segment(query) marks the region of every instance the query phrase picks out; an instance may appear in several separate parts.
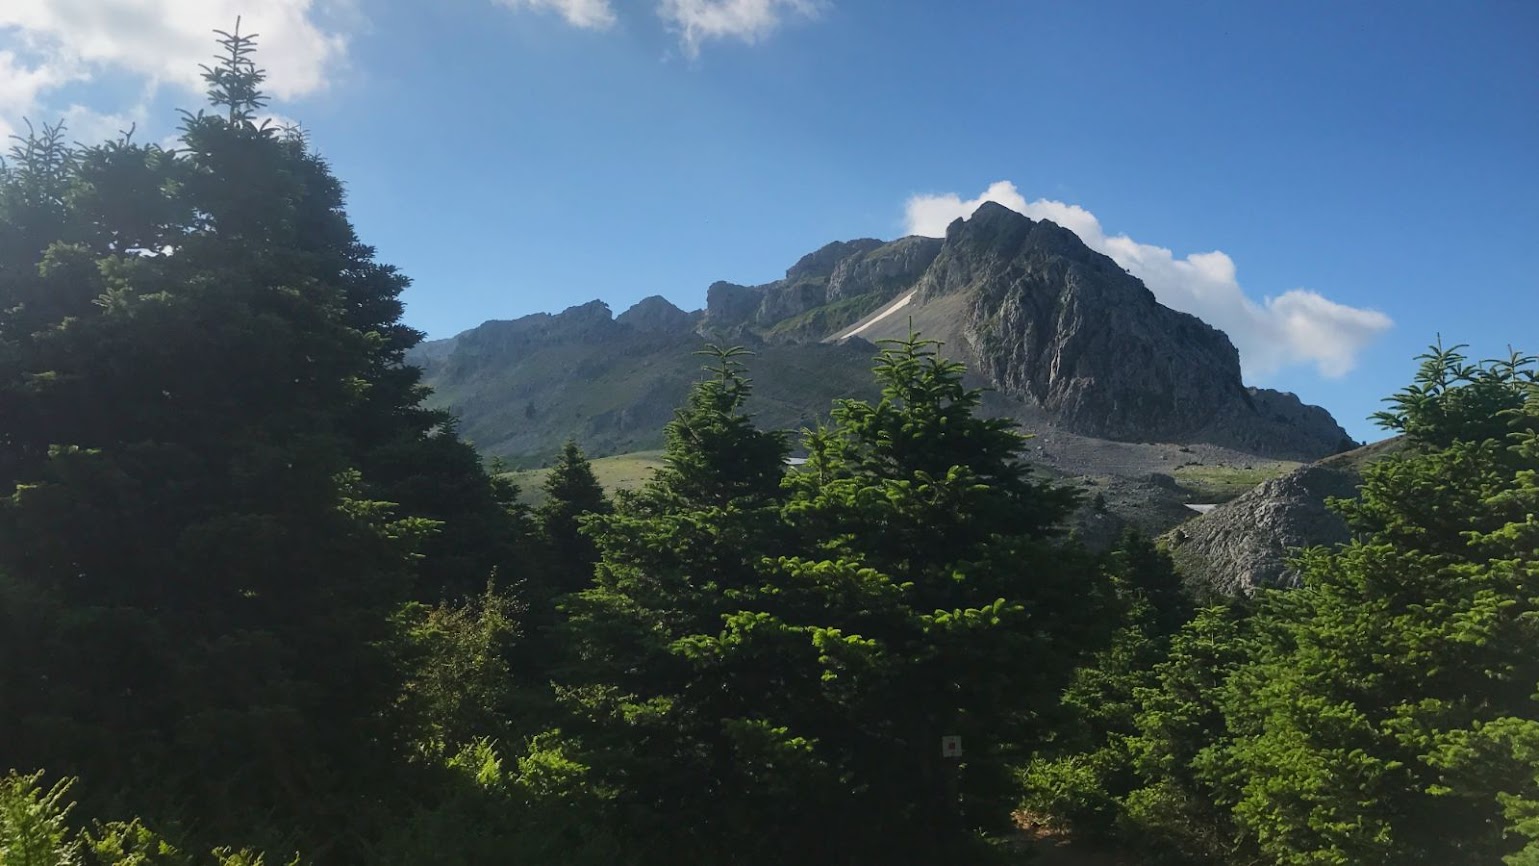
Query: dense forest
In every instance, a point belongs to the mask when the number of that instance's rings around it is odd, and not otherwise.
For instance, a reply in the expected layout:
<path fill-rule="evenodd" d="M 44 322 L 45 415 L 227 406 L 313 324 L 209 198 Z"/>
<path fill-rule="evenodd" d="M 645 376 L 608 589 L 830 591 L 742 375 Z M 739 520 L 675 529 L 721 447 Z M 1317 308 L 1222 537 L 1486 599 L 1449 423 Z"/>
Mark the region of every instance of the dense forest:
<path fill-rule="evenodd" d="M 1146 863 L 1239 866 L 1539 865 L 1539 378 L 1528 356 L 1473 364 L 1456 349 L 1434 348 L 1378 421 L 1411 445 L 1368 469 L 1359 498 L 1334 503 L 1355 531 L 1350 544 L 1297 553 L 1304 588 L 1241 599 L 1194 598 L 1159 545 L 1131 534 L 1110 553 L 1094 554 L 1061 528 L 1079 495 L 1032 474 L 1023 433 L 983 415 L 959 368 L 920 336 L 884 344 L 873 365 L 880 399 L 838 401 L 825 425 L 795 435 L 759 428 L 745 410 L 754 359 L 739 349 L 704 347 L 700 380 L 667 428 L 665 465 L 641 490 L 608 498 L 576 444 L 565 449 L 535 510 L 434 411 L 404 354 L 422 335 L 402 323 L 405 278 L 354 234 L 341 184 L 299 131 L 257 122 L 265 103 L 249 37 L 228 34 L 207 73 L 209 107 L 183 116 L 179 148 L 120 140 L 73 146 L 60 126 L 41 126 L 17 143 L 0 172 L 0 774 L 0 865 L 93 864 L 916 864 L 1010 862 L 1017 823 L 1040 824 Z M 789 469 L 793 444 L 810 457 Z"/>

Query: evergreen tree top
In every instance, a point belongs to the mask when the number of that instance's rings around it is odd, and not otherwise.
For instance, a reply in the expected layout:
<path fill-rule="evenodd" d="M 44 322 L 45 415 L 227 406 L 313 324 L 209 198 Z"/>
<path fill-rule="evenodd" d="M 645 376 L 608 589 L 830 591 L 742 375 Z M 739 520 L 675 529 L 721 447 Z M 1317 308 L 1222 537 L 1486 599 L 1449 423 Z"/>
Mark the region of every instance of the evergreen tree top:
<path fill-rule="evenodd" d="M 742 347 L 710 346 L 695 353 L 713 359 L 704 368 L 709 375 L 695 386 L 684 404 L 665 428 L 665 464 L 647 488 L 653 494 L 705 504 L 723 505 L 741 498 L 776 498 L 789 450 L 784 432 L 758 430 L 744 407 L 753 390 L 744 364 L 737 359 L 753 354 Z"/>
<path fill-rule="evenodd" d="M 877 403 L 849 399 L 836 402 L 830 425 L 807 434 L 808 464 L 794 483 L 810 491 L 843 478 L 853 482 L 918 485 L 938 492 L 942 485 L 968 500 L 969 515 L 978 531 L 1045 532 L 1065 519 L 1079 495 L 1074 490 L 1034 479 L 1023 458 L 1027 439 L 1010 419 L 985 417 L 978 414 L 983 392 L 965 385 L 963 365 L 940 355 L 941 342 L 912 333 L 905 340 L 882 340 L 874 371 L 883 393 Z"/>
<path fill-rule="evenodd" d="M 560 509 L 576 513 L 587 513 L 608 511 L 609 503 L 604 491 L 593 470 L 591 463 L 575 440 L 568 440 L 541 486 L 548 497 L 541 509 L 542 513 Z"/>
<path fill-rule="evenodd" d="M 1504 439 L 1510 435 L 1510 414 L 1521 410 L 1525 402 L 1525 390 L 1539 387 L 1539 358 L 1512 351 L 1507 357 L 1472 364 L 1462 350 L 1467 347 L 1461 343 L 1445 349 L 1439 341 L 1418 357 L 1420 365 L 1413 383 L 1385 400 L 1392 407 L 1371 416 L 1383 427 L 1406 435 L 1419 445 L 1442 449 L 1457 441 L 1478 442 L 1493 438 Z"/>
<path fill-rule="evenodd" d="M 267 100 L 260 87 L 266 78 L 266 71 L 257 67 L 252 57 L 255 52 L 258 34 L 241 34 L 240 29 L 241 18 L 237 17 L 233 33 L 215 29 L 224 52 L 214 66 L 202 65 L 204 81 L 208 84 L 207 96 L 213 106 L 226 108 L 229 123 L 252 122 L 255 114 L 266 106 Z"/>

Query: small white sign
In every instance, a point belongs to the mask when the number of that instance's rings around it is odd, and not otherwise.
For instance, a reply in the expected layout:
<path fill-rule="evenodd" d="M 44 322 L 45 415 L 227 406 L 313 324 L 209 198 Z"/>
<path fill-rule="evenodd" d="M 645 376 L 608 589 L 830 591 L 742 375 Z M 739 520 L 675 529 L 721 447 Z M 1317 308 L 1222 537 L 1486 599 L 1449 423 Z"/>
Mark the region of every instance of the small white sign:
<path fill-rule="evenodd" d="M 941 737 L 941 748 L 942 756 L 948 758 L 960 758 L 962 755 L 962 750 L 961 737 L 956 735 L 949 735 Z"/>

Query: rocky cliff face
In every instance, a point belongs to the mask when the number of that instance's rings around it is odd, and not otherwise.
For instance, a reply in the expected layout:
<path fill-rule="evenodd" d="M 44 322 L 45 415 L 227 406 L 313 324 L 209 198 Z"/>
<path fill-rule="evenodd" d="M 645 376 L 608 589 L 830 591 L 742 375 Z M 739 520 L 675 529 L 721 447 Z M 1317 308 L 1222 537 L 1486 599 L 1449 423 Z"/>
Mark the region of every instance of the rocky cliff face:
<path fill-rule="evenodd" d="M 762 302 L 762 289 L 735 284 L 723 281 L 717 281 L 708 287 L 704 323 L 708 328 L 723 329 L 742 324 L 750 320 Z"/>
<path fill-rule="evenodd" d="M 865 238 L 849 241 L 838 241 L 830 243 L 812 253 L 805 255 L 787 271 L 783 283 L 790 284 L 807 281 L 826 281 L 840 263 L 854 256 L 858 256 L 883 246 L 884 242 L 876 239 Z"/>
<path fill-rule="evenodd" d="M 838 262 L 828 278 L 827 301 L 833 303 L 874 293 L 885 300 L 915 285 L 935 260 L 943 244 L 941 239 L 910 236 L 846 257 Z"/>
<path fill-rule="evenodd" d="M 1251 595 L 1258 587 L 1297 587 L 1298 577 L 1287 564 L 1292 551 L 1310 546 L 1339 544 L 1350 539 L 1347 525 L 1325 505 L 1329 497 L 1351 497 L 1360 481 L 1354 474 L 1310 465 L 1258 485 L 1255 489 L 1184 525 L 1173 534 L 1173 553 L 1183 573 L 1207 590 L 1226 595 Z"/>
<path fill-rule="evenodd" d="M 1308 460 L 1340 450 L 1349 439 L 1324 410 L 1304 406 L 1290 395 L 1249 390 L 1243 385 L 1237 351 L 1224 334 L 1193 316 L 1159 305 L 1150 290 L 1107 257 L 1088 249 L 1073 232 L 1046 221 L 1037 221 L 988 202 L 969 219 L 953 222 L 935 259 L 918 282 L 917 307 L 955 298 L 962 310 L 959 332 L 972 367 L 1001 389 L 1043 409 L 1066 428 L 1089 436 L 1140 441 L 1200 441 Z"/>
<path fill-rule="evenodd" d="M 939 239 L 911 237 L 888 243 L 871 238 L 831 243 L 805 256 L 787 270 L 784 279 L 753 287 L 717 282 L 708 289 L 704 325 L 715 333 L 733 333 L 732 329 L 743 326 L 789 340 L 815 340 L 827 335 L 828 331 L 851 323 L 896 293 L 915 284 L 940 249 Z"/>
<path fill-rule="evenodd" d="M 1037 222 L 996 205 L 986 204 L 970 220 L 953 223 L 937 260 L 920 284 L 921 300 L 952 294 L 967 295 L 965 333 L 981 372 L 1009 392 L 1027 398 L 1061 418 L 1066 426 L 1091 435 L 1171 440 L 1200 431 L 1220 404 L 1245 400 L 1237 352 L 1221 333 L 1192 316 L 1161 307 L 1144 285 L 1107 258 L 1088 250 L 1073 233 L 1049 222 Z"/>
<path fill-rule="evenodd" d="M 620 325 L 643 331 L 674 334 L 687 334 L 692 332 L 699 319 L 699 315 L 686 312 L 659 296 L 653 295 L 642 300 L 614 319 Z"/>

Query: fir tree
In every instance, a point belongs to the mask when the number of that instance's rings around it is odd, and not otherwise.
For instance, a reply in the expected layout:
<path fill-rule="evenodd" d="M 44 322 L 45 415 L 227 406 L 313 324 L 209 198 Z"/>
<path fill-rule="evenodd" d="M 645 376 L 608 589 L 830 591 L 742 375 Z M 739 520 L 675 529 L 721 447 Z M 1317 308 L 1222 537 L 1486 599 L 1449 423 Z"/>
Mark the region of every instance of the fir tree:
<path fill-rule="evenodd" d="M 401 604 L 412 595 L 474 594 L 498 565 L 515 572 L 520 531 L 509 488 L 495 486 L 443 415 L 420 408 L 419 373 L 401 360 L 420 335 L 400 322 L 403 278 L 358 241 L 345 215 L 341 184 L 300 138 L 252 123 L 262 97 L 248 35 L 225 36 L 226 56 L 205 75 L 220 114 L 187 114 L 178 153 L 122 139 L 95 147 L 68 149 L 61 129 L 50 126 L 19 144 L 0 176 L 0 390 L 7 420 L 0 441 L 0 595 L 6 619 L 26 620 L 28 641 L 6 641 L 10 656 L 0 668 L 0 708 L 8 720 L 0 764 L 83 776 L 90 782 L 92 811 L 130 795 L 148 817 L 221 841 L 296 841 L 315 857 L 343 862 L 358 854 L 358 828 L 383 818 L 413 721 L 399 706 L 411 655 Z M 445 538 L 462 545 L 446 557 Z"/>
<path fill-rule="evenodd" d="M 582 530 L 584 517 L 609 513 L 612 507 L 587 458 L 575 441 L 568 440 L 543 484 L 546 498 L 536 513 L 542 536 L 552 558 L 552 566 L 559 582 L 551 588 L 562 594 L 582 590 L 591 584 L 593 568 L 598 559 L 597 547 Z"/>
<path fill-rule="evenodd" d="M 1458 350 L 1435 347 L 1425 358 L 1415 385 L 1397 395 L 1383 420 L 1410 436 L 1410 450 L 1368 468 L 1359 499 L 1340 505 L 1359 537 L 1337 551 L 1313 550 L 1299 560 L 1304 589 L 1271 598 L 1261 612 L 1259 660 L 1232 676 L 1225 707 L 1228 727 L 1238 735 L 1222 771 L 1239 781 L 1234 813 L 1266 855 L 1281 864 L 1495 862 L 1521 846 L 1504 831 L 1503 813 L 1517 798 L 1534 796 L 1534 769 L 1523 744 L 1539 726 L 1539 664 L 1527 649 L 1539 639 L 1539 538 L 1534 515 L 1539 512 L 1539 391 L 1532 358 L 1520 357 L 1470 365 Z"/>
<path fill-rule="evenodd" d="M 1291 866 L 1345 864 L 1527 863 L 1534 858 L 1534 803 L 1539 802 L 1539 705 L 1534 698 L 1539 669 L 1529 651 L 1539 610 L 1539 530 L 1539 389 L 1531 357 L 1470 364 L 1459 350 L 1433 347 L 1414 381 L 1379 419 L 1410 439 L 1407 450 L 1367 467 L 1359 498 L 1335 503 L 1357 533 L 1349 545 L 1300 553 L 1301 590 L 1265 592 L 1249 618 L 1208 611 L 1177 635 L 1170 660 L 1156 668 L 1157 686 L 1141 693 L 1136 733 L 1127 741 L 1142 784 L 1124 797 L 1126 827 L 1146 844 L 1152 838 L 1206 862 L 1264 862 Z"/>
<path fill-rule="evenodd" d="M 1008 767 L 1043 731 L 1037 719 L 1091 641 L 1107 594 L 1089 559 L 1056 540 L 1073 495 L 1029 477 L 1019 458 L 1023 440 L 1003 423 L 976 417 L 977 394 L 960 386 L 960 371 L 916 338 L 884 351 L 876 371 L 889 393 L 880 405 L 847 402 L 835 409 L 833 426 L 812 436 L 808 471 L 786 475 L 784 436 L 755 430 L 741 408 L 750 388 L 727 352 L 717 352 L 714 375 L 698 387 L 669 430 L 668 467 L 600 524 L 598 586 L 581 596 L 573 626 L 585 653 L 587 682 L 572 691 L 585 763 L 616 788 L 622 815 L 682 797 L 693 819 L 680 839 L 669 826 L 639 825 L 635 832 L 674 857 L 715 859 L 730 851 L 742 862 L 908 863 L 959 854 L 975 826 L 1003 823 L 1009 811 Z M 972 748 L 961 787 L 969 811 L 958 810 L 956 784 L 940 755 L 940 738 L 960 733 Z M 655 744 L 643 757 L 628 745 L 640 740 Z M 1080 610 L 1065 616 L 1071 597 Z"/>
<path fill-rule="evenodd" d="M 564 732 L 579 739 L 567 744 L 595 774 L 595 785 L 615 792 L 607 820 L 624 829 L 638 862 L 708 862 L 731 856 L 750 856 L 760 863 L 792 855 L 791 839 L 760 839 L 762 854 L 742 854 L 749 835 L 777 818 L 789 821 L 787 780 L 744 751 L 771 748 L 760 737 L 776 738 L 741 712 L 750 693 L 762 698 L 774 682 L 734 676 L 697 649 L 697 635 L 719 635 L 725 619 L 742 606 L 742 593 L 757 585 L 762 559 L 776 549 L 786 444 L 783 434 L 757 430 L 742 406 L 752 391 L 739 360 L 742 350 L 711 348 L 705 354 L 715 362 L 667 427 L 665 464 L 644 487 L 591 524 L 600 557 L 594 586 L 568 601 L 572 616 L 569 635 L 578 660 L 564 692 L 571 718 Z M 686 823 L 670 816 L 690 814 Z"/>

